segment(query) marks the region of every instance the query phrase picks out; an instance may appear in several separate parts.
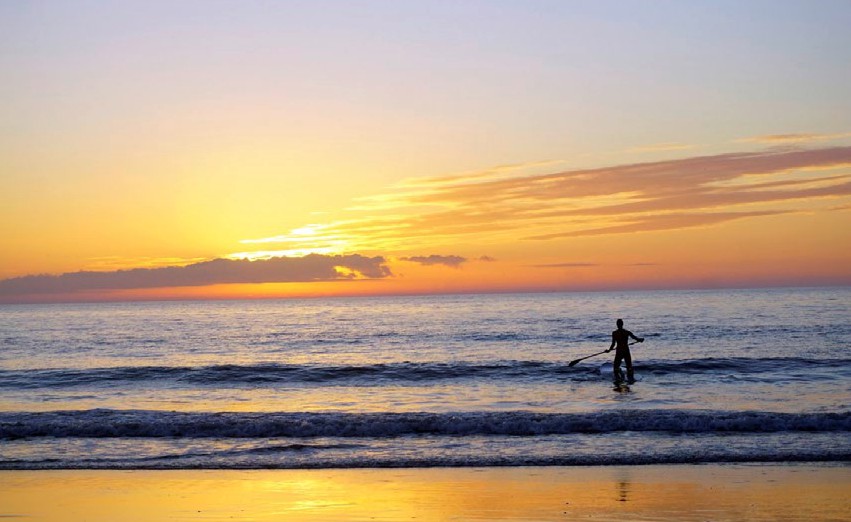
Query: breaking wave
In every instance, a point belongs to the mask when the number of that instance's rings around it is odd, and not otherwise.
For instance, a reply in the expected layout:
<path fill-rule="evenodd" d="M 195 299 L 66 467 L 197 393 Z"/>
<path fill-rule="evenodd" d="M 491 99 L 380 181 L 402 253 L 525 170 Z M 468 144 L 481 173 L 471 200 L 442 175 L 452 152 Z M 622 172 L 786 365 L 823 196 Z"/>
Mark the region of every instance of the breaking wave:
<path fill-rule="evenodd" d="M 77 438 L 246 438 L 368 437 L 379 438 L 425 435 L 448 436 L 533 436 L 567 434 L 600 434 L 622 432 L 727 433 L 829 432 L 851 431 L 851 413 L 782 413 L 758 411 L 650 410 L 608 411 L 584 413 L 538 413 L 526 411 L 437 413 L 247 413 L 243 412 L 197 413 L 138 410 L 96 410 L 0 413 L 0 438 L 7 440 L 38 437 Z"/>
<path fill-rule="evenodd" d="M 508 360 L 483 363 L 453 362 L 408 362 L 362 365 L 306 365 L 271 363 L 248 365 L 215 365 L 199 367 L 143 366 L 79 369 L 0 370 L 0 388 L 34 389 L 41 388 L 57 388 L 150 382 L 197 386 L 228 386 L 275 384 L 352 384 L 359 385 L 392 382 L 414 383 L 458 379 L 552 378 L 565 379 L 587 379 L 599 372 L 599 365 L 589 362 L 570 367 L 567 362 L 519 361 Z M 847 368 L 850 359 L 767 358 L 705 358 L 679 361 L 643 361 L 636 366 L 641 373 L 655 375 L 678 374 L 769 375 L 834 372 Z"/>

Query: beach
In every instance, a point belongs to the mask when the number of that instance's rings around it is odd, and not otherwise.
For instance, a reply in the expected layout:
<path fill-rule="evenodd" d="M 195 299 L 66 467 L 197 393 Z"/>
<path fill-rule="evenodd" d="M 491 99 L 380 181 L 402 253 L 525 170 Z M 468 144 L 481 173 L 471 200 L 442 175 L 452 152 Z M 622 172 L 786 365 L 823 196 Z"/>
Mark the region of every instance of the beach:
<path fill-rule="evenodd" d="M 847 465 L 825 464 L 708 464 L 648 466 L 371 469 L 158 471 L 142 470 L 0 471 L 0 518 L 53 521 L 249 520 L 253 521 L 432 520 L 635 520 L 706 521 L 849 520 L 851 471 Z"/>

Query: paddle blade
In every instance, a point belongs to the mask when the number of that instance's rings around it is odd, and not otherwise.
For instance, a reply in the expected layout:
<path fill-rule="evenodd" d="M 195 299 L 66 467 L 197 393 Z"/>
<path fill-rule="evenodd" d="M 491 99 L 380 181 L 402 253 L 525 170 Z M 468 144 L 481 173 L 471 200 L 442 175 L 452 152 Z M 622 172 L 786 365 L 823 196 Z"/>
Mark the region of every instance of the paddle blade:
<path fill-rule="evenodd" d="M 568 366 L 571 367 L 572 367 L 579 363 L 582 359 L 577 359 L 572 361 L 571 361 Z"/>

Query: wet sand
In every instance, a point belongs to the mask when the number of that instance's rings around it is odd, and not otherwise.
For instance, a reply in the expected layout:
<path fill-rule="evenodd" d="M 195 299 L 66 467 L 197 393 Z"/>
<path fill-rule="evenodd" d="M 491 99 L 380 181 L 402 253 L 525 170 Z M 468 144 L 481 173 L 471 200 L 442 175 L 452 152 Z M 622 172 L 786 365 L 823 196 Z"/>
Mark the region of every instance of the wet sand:
<path fill-rule="evenodd" d="M 655 520 L 672 521 L 851 520 L 851 466 L 830 464 L 777 464 L 719 465 L 691 465 L 584 467 L 280 470 L 75 471 L 0 471 L 0 519 L 71 521 L 247 520 L 251 521 L 448 520 Z"/>

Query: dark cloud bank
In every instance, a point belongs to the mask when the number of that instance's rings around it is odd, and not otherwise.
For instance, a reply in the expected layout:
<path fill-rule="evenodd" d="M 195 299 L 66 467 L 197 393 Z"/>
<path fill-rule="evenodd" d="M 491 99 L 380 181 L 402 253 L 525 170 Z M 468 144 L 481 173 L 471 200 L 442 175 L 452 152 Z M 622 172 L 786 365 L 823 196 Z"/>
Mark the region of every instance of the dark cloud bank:
<path fill-rule="evenodd" d="M 84 271 L 54 275 L 35 275 L 13 278 L 0 281 L 0 297 L 35 294 L 61 294 L 95 290 L 135 289 L 241 283 L 299 282 L 346 280 L 361 278 L 383 278 L 393 276 L 382 256 L 368 257 L 356 254 L 331 256 L 312 254 L 302 257 L 278 257 L 265 260 L 243 260 L 217 259 L 181 266 L 154 268 L 142 268 L 102 272 Z"/>

